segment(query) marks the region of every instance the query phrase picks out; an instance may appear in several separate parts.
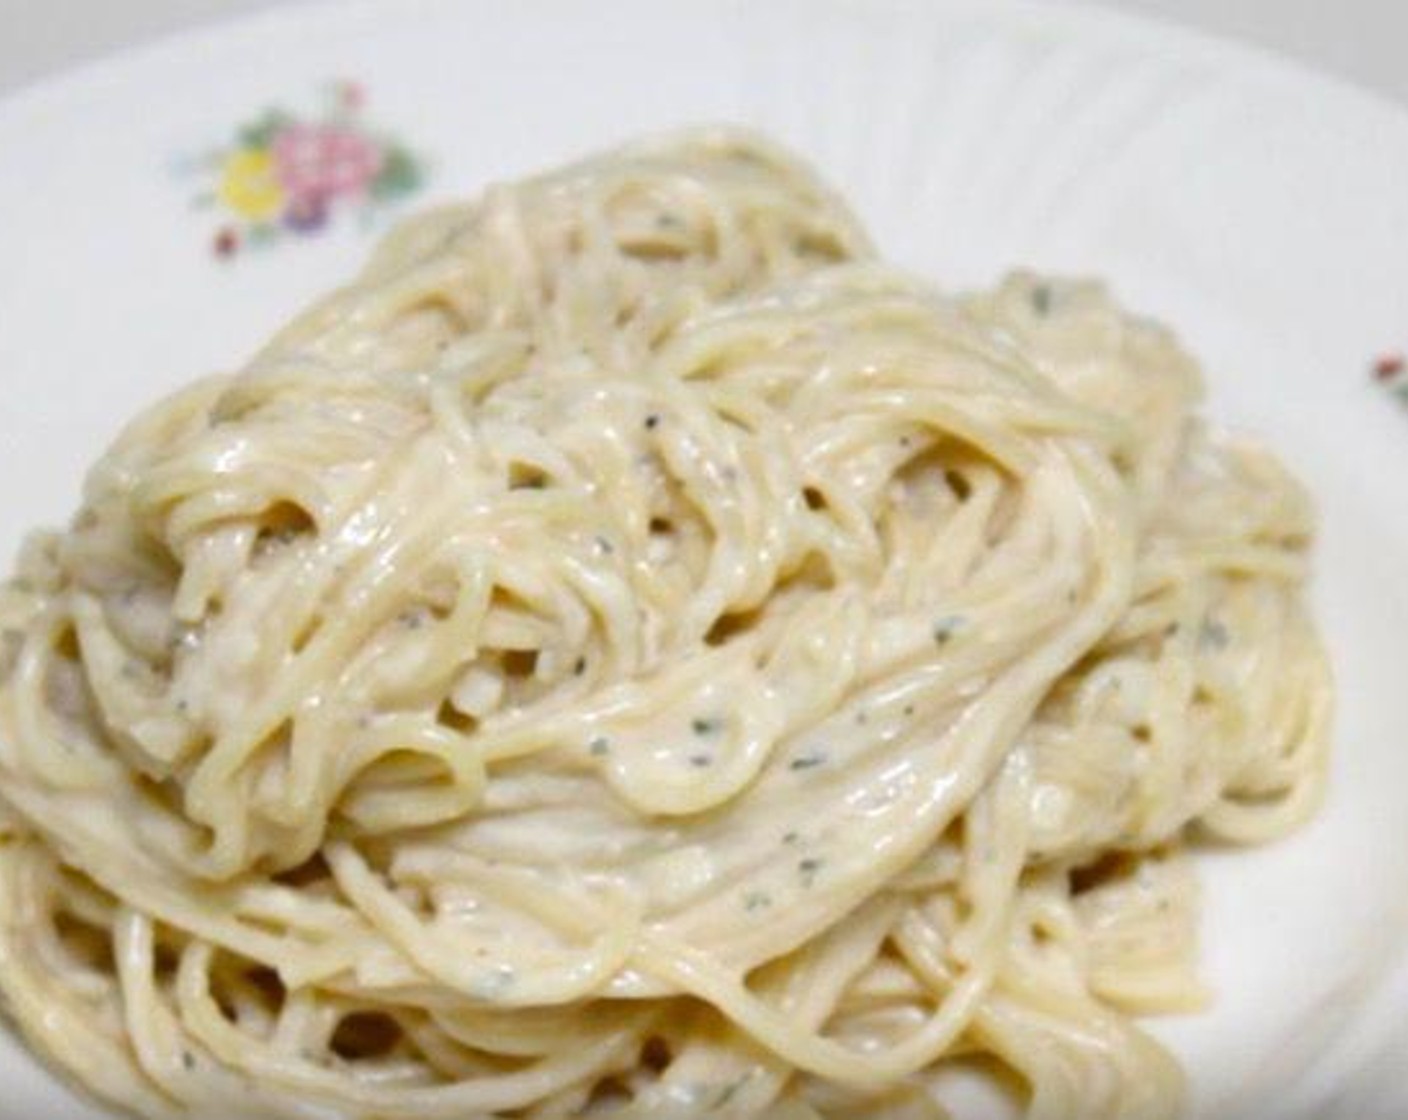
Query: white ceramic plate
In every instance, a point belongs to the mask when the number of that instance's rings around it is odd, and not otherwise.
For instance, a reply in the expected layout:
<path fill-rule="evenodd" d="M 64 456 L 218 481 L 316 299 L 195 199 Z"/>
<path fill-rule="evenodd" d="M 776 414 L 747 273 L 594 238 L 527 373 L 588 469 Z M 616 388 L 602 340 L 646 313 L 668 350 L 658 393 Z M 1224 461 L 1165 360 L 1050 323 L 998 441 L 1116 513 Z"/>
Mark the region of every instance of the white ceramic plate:
<path fill-rule="evenodd" d="M 1332 645 L 1341 701 L 1332 797 L 1314 826 L 1280 846 L 1206 859 L 1205 971 L 1218 996 L 1210 1014 L 1155 1024 L 1192 1072 L 1199 1117 L 1408 1116 L 1408 1091 L 1392 1073 L 1406 1060 L 1408 860 L 1408 403 L 1367 369 L 1376 352 L 1408 347 L 1408 116 L 1338 84 L 1265 57 L 1160 26 L 1066 5 L 831 1 L 817 3 L 387 0 L 289 9 L 167 41 L 34 88 L 0 105 L 0 550 L 9 557 L 26 527 L 67 517 L 84 467 L 136 407 L 197 374 L 234 365 L 299 304 L 351 271 L 385 217 L 342 204 L 319 235 L 285 234 L 257 249 L 235 215 L 190 204 L 218 181 L 204 155 L 229 144 L 233 128 L 276 102 L 306 112 L 327 80 L 356 79 L 370 98 L 361 116 L 406 142 L 430 170 L 420 201 L 460 195 L 651 128 L 736 119 L 768 129 L 815 160 L 856 203 L 888 253 L 952 286 L 988 281 L 1013 264 L 1108 276 L 1124 301 L 1176 325 L 1210 370 L 1214 414 L 1265 433 L 1310 484 L 1324 511 L 1317 602 Z M 93 1116 L 7 1039 L 0 1047 L 1 1117 Z M 217 229 L 228 223 L 243 245 L 230 260 L 211 253 Z M 260 208 L 258 162 L 245 168 L 245 207 Z"/>

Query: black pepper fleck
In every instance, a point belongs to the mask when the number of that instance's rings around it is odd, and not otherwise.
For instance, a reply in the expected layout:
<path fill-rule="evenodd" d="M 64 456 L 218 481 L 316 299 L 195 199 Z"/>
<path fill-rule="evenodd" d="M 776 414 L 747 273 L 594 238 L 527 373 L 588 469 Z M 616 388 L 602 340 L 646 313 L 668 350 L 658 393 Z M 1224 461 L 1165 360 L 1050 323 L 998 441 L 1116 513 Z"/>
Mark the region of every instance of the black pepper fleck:
<path fill-rule="evenodd" d="M 956 617 L 951 616 L 937 620 L 933 625 L 931 633 L 936 645 L 943 646 L 950 641 L 959 625 L 961 620 Z"/>

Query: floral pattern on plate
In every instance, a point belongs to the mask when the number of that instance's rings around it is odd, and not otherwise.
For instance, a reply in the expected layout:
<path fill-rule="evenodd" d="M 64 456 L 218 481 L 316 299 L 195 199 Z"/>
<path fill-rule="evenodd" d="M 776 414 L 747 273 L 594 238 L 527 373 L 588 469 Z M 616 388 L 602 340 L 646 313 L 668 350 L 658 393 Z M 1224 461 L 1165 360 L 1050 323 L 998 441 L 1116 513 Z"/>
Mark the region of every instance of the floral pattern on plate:
<path fill-rule="evenodd" d="M 229 143 L 197 159 L 193 167 L 207 182 L 194 198 L 196 207 L 216 212 L 220 221 L 212 236 L 211 249 L 220 258 L 231 258 L 243 250 L 270 246 L 293 236 L 308 237 L 328 227 L 339 210 L 370 220 L 378 210 L 415 192 L 426 179 L 422 158 L 396 136 L 367 125 L 362 115 L 367 101 L 365 88 L 358 82 L 342 81 L 328 88 L 320 112 L 301 115 L 276 105 L 238 127 Z"/>
<path fill-rule="evenodd" d="M 1382 352 L 1371 364 L 1371 369 L 1374 379 L 1389 390 L 1402 401 L 1408 404 L 1408 355 L 1396 350 Z"/>

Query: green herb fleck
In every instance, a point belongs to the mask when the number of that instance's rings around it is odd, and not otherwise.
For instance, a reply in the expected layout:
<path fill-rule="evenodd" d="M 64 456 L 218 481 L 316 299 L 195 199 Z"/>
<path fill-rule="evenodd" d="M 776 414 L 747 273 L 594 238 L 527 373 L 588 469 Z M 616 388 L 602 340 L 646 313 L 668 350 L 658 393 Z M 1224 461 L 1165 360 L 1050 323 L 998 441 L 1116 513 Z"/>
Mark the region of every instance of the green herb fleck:
<path fill-rule="evenodd" d="M 727 1106 L 738 1092 L 748 1080 L 749 1075 L 745 1074 L 723 1088 L 710 1106 L 711 1110 L 716 1111 Z"/>
<path fill-rule="evenodd" d="M 600 757 L 609 753 L 610 743 L 607 737 L 603 736 L 596 736 L 589 741 L 588 746 L 588 750 L 591 755 Z"/>
<path fill-rule="evenodd" d="M 1230 642 L 1230 633 L 1226 625 L 1214 618 L 1208 617 L 1203 622 L 1199 631 L 1198 642 L 1200 649 L 1224 650 Z"/>
<path fill-rule="evenodd" d="M 799 861 L 797 867 L 803 887 L 810 888 L 814 883 L 817 876 L 823 865 L 823 860 L 813 857 L 807 857 Z"/>
<path fill-rule="evenodd" d="M 695 735 L 703 737 L 718 733 L 722 729 L 724 721 L 718 717 L 695 717 L 691 722 L 691 727 Z"/>
<path fill-rule="evenodd" d="M 1038 284 L 1032 289 L 1030 297 L 1033 309 L 1038 316 L 1047 316 L 1051 309 L 1053 292 L 1047 284 Z"/>
<path fill-rule="evenodd" d="M 479 976 L 472 987 L 474 996 L 487 1000 L 495 1000 L 516 982 L 515 970 L 507 964 L 499 964 Z"/>
<path fill-rule="evenodd" d="M 818 767 L 825 763 L 826 757 L 822 752 L 814 751 L 793 758 L 789 764 L 789 768 L 794 771 L 802 771 Z"/>
<path fill-rule="evenodd" d="M 764 891 L 758 890 L 751 890 L 744 895 L 743 903 L 746 911 L 753 912 L 769 907 L 772 901 L 771 895 Z"/>

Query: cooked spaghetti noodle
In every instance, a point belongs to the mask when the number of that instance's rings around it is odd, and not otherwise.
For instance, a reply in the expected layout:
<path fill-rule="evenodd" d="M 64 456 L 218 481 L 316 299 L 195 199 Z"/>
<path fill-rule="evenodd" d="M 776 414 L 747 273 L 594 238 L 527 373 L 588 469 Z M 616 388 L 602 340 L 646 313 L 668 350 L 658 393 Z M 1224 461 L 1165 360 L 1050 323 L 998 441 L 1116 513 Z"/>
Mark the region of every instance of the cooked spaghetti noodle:
<path fill-rule="evenodd" d="M 1195 418 L 1199 374 L 1163 329 L 1120 313 L 1097 285 L 1015 275 L 990 295 L 950 300 L 884 265 L 841 203 L 791 159 L 749 136 L 709 131 L 640 144 L 412 221 L 391 235 L 360 279 L 301 316 L 238 374 L 197 383 L 137 419 L 93 470 L 71 529 L 32 538 L 0 600 L 0 979 L 18 1027 L 59 1068 L 111 1105 L 151 1117 L 942 1116 L 945 1070 L 976 1071 L 1036 1117 L 1168 1117 L 1181 1108 L 1177 1065 L 1132 1022 L 1134 1014 L 1194 1007 L 1195 892 L 1184 849 L 1196 835 L 1259 842 L 1303 820 L 1322 785 L 1329 694 L 1326 666 L 1301 599 L 1312 510 L 1296 484 L 1258 447 L 1211 433 Z"/>

